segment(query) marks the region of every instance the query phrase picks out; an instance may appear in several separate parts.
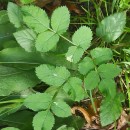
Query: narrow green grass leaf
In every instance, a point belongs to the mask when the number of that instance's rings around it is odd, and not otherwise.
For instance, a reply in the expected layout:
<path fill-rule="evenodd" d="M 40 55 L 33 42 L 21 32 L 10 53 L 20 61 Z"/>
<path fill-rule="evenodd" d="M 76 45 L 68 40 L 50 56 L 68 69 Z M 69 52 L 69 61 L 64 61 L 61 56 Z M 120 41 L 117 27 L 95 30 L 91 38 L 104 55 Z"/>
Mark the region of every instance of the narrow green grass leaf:
<path fill-rule="evenodd" d="M 13 127 L 7 127 L 5 128 L 0 129 L 2 130 L 20 130 L 20 129 Z"/>
<path fill-rule="evenodd" d="M 23 4 L 28 4 L 34 2 L 36 0 L 21 0 L 19 1 Z"/>
<path fill-rule="evenodd" d="M 38 112 L 34 117 L 33 120 L 33 124 L 34 130 L 52 130 L 53 124 L 54 126 L 55 120 L 53 114 L 49 111 L 40 111 L 42 112 Z"/>

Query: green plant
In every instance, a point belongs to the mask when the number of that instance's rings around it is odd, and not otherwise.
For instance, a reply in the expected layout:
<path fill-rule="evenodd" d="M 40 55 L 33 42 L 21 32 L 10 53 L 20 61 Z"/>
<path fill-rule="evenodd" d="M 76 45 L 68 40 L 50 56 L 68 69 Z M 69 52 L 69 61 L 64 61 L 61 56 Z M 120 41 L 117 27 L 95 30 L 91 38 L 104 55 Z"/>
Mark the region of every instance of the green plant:
<path fill-rule="evenodd" d="M 63 126 L 58 126 L 57 121 L 65 118 L 70 119 L 72 118 L 71 107 L 74 102 L 82 100 L 88 96 L 91 100 L 96 113 L 93 96 L 93 92 L 98 89 L 97 94 L 102 95 L 102 101 L 100 109 L 100 117 L 102 126 L 105 126 L 117 120 L 121 114 L 122 106 L 121 104 L 122 100 L 122 93 L 118 93 L 116 90 L 117 83 L 116 85 L 114 78 L 118 76 L 121 72 L 120 67 L 116 63 L 112 63 L 113 53 L 110 48 L 103 47 L 99 47 L 91 49 L 90 48 L 92 40 L 92 32 L 90 28 L 85 26 L 80 27 L 72 36 L 72 40 L 68 37 L 66 33 L 70 23 L 70 15 L 67 7 L 63 6 L 56 9 L 50 19 L 44 10 L 32 5 L 28 5 L 20 7 L 13 3 L 9 3 L 8 6 L 7 13 L 6 12 L 0 14 L 1 18 L 0 22 L 1 26 L 8 23 L 11 28 L 10 22 L 16 27 L 12 29 L 13 36 L 6 38 L 1 46 L 0 57 L 1 66 L 0 77 L 1 80 L 0 85 L 1 86 L 0 93 L 1 96 L 9 96 L 16 93 L 20 95 L 19 96 L 9 100 L 0 102 L 0 104 L 8 104 L 12 103 L 14 105 L 14 109 L 8 113 L 2 105 L 4 113 L 2 119 L 3 119 L 5 115 L 15 112 L 23 106 L 35 112 L 30 116 L 33 117 L 32 125 L 35 130 L 50 130 L 54 128 L 58 130 L 65 129 L 78 129 L 77 125 L 69 125 L 62 122 Z M 109 42 L 114 41 L 122 34 L 126 19 L 125 18 L 125 12 L 115 14 L 103 20 L 97 29 L 97 35 L 101 37 L 104 41 Z M 35 91 L 28 88 L 32 88 L 42 82 L 49 86 L 48 89 L 42 92 Z M 112 19 L 118 20 L 114 24 L 119 24 L 119 28 L 113 28 L 112 23 Z M 107 27 L 108 26 L 113 29 L 112 33 Z M 119 18 L 122 18 L 122 21 L 118 23 Z M 7 42 L 12 40 L 11 45 Z M 12 128 L 4 128 L 8 130 Z M 22 90 L 28 90 L 27 92 Z"/>

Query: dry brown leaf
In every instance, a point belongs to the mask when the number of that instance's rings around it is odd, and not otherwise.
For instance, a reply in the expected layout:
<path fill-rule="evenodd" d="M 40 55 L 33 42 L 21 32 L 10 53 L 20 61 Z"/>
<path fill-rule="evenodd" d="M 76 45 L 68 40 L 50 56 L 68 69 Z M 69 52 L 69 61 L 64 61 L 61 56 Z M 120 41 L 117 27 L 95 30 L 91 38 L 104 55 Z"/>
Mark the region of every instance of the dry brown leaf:
<path fill-rule="evenodd" d="M 126 125 L 128 120 L 128 116 L 124 110 L 123 110 L 121 114 L 120 119 L 118 121 L 117 130 L 119 130 Z"/>
<path fill-rule="evenodd" d="M 54 1 L 52 0 L 36 0 L 36 2 L 35 2 L 37 6 L 42 7 L 47 6 L 45 5 Z"/>
<path fill-rule="evenodd" d="M 76 4 L 65 2 L 65 4 L 68 8 L 69 10 L 75 12 L 77 14 L 81 15 L 83 13 Z"/>
<path fill-rule="evenodd" d="M 76 107 L 71 108 L 72 114 L 76 114 L 76 111 L 78 111 L 83 114 L 84 117 L 86 121 L 90 126 L 92 122 L 92 120 L 89 114 L 84 108 L 78 106 L 74 106 Z"/>

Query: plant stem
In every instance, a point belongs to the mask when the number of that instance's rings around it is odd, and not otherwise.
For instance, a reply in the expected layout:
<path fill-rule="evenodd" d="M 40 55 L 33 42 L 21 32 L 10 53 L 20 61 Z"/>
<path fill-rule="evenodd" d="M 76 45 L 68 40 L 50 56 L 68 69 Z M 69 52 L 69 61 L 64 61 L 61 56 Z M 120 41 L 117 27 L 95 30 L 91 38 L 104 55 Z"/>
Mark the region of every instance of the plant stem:
<path fill-rule="evenodd" d="M 97 113 L 94 101 L 92 95 L 92 91 L 90 89 L 90 98 L 92 105 L 93 108 L 95 113 Z"/>

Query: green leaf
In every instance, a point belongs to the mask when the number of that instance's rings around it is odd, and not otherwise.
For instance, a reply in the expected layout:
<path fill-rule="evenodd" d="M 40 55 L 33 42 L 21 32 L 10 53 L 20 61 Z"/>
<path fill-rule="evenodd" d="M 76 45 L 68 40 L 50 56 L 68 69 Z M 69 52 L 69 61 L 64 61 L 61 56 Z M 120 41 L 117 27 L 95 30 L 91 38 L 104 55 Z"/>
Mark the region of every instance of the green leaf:
<path fill-rule="evenodd" d="M 98 72 L 101 77 L 102 78 L 108 79 L 106 78 L 111 79 L 112 79 L 120 74 L 121 70 L 118 66 L 114 64 L 109 63 L 107 64 L 103 64 L 98 67 Z"/>
<path fill-rule="evenodd" d="M 7 127 L 5 128 L 0 129 L 2 130 L 20 130 L 20 129 L 13 127 Z"/>
<path fill-rule="evenodd" d="M 9 41 L 13 39 L 13 33 L 15 32 L 15 29 L 10 22 L 4 23 L 3 24 L 0 24 L 0 48 L 2 44 L 4 44 L 4 42 Z M 0 49 L 1 49 L 1 48 Z"/>
<path fill-rule="evenodd" d="M 52 99 L 51 95 L 46 93 L 38 93 L 30 95 L 24 100 L 24 105 L 28 108 L 33 110 L 34 111 L 39 111 L 45 109 L 47 109 L 51 103 Z"/>
<path fill-rule="evenodd" d="M 14 112 L 16 113 L 6 115 L 5 117 L 0 118 L 1 122 L 1 125 L 8 126 L 8 125 L 11 126 L 16 127 L 21 129 L 19 130 L 33 130 L 32 125 L 32 120 L 35 113 L 26 109 L 23 109 L 25 110 Z M 5 121 L 6 119 L 6 123 Z M 14 128 L 13 130 L 15 130 Z"/>
<path fill-rule="evenodd" d="M 76 130 L 72 127 L 68 127 L 65 125 L 63 125 L 56 130 Z"/>
<path fill-rule="evenodd" d="M 62 33 L 66 32 L 67 28 L 68 29 L 70 21 L 70 14 L 67 7 L 63 6 L 62 7 L 58 7 L 57 10 L 56 8 L 52 15 L 51 21 L 51 25 L 54 31 L 60 34 L 64 34 Z"/>
<path fill-rule="evenodd" d="M 9 2 L 8 5 L 7 9 L 10 22 L 13 23 L 16 28 L 17 28 L 21 27 L 22 23 L 23 19 L 22 21 L 22 13 L 20 9 L 20 7 L 15 4 L 11 2 Z"/>
<path fill-rule="evenodd" d="M 44 32 L 38 35 L 38 37 L 36 41 L 36 49 L 41 52 L 46 52 L 53 49 L 56 45 L 59 40 L 59 36 L 56 34 L 50 31 L 45 31 L 47 32 Z"/>
<path fill-rule="evenodd" d="M 36 34 L 33 30 L 29 29 L 24 29 L 26 30 L 19 31 L 14 33 L 14 36 L 19 44 L 20 44 L 20 46 L 26 50 L 28 52 L 36 51 L 35 50 L 35 44 Z"/>
<path fill-rule="evenodd" d="M 100 81 L 100 79 L 98 73 L 95 71 L 91 71 L 86 77 L 84 80 L 84 83 L 86 90 L 91 90 L 97 87 Z"/>
<path fill-rule="evenodd" d="M 7 116 L 12 114 L 19 110 L 22 106 L 22 103 L 18 102 L 16 103 L 6 103 L 6 105 L 3 104 L 2 106 L 1 104 L 0 111 L 0 119 L 5 117 L 6 119 Z M 10 99 L 9 101 L 7 97 L 7 99 L 8 101 L 6 102 L 10 102 Z M 13 95 L 11 95 L 11 96 L 13 100 Z M 2 103 L 2 99 L 0 103 L 2 104 Z M 4 98 L 3 95 L 2 98 Z M 16 98 L 16 95 L 15 96 Z M 8 97 L 9 97 L 9 96 L 8 95 Z M 14 98 L 14 100 L 15 100 L 15 99 Z M 17 99 L 16 100 L 17 102 Z M 18 100 L 19 100 L 19 99 L 18 98 Z M 21 100 L 22 100 L 22 99 L 21 98 Z M 3 100 L 3 102 L 4 102 L 4 101 Z M 1 122 L 1 124 L 2 124 L 2 123 Z"/>
<path fill-rule="evenodd" d="M 72 38 L 72 43 L 74 46 L 69 47 L 69 49 L 67 53 L 66 54 L 66 59 L 71 62 L 76 63 L 79 61 L 82 56 L 84 52 L 90 45 L 92 38 L 92 33 L 91 29 L 85 26 L 83 26 L 79 28 L 74 34 Z"/>
<path fill-rule="evenodd" d="M 54 126 L 55 120 L 53 114 L 49 111 L 40 111 L 42 112 L 38 112 L 34 117 L 33 120 L 33 124 L 34 130 L 52 130 L 53 124 Z"/>
<path fill-rule="evenodd" d="M 89 72 L 95 68 L 95 66 L 92 59 L 88 57 L 86 57 L 79 63 L 78 67 L 78 71 L 82 74 L 85 75 L 89 73 Z"/>
<path fill-rule="evenodd" d="M 77 31 L 76 31 L 72 37 L 72 44 L 83 49 L 84 51 L 90 46 L 92 38 L 92 32 L 90 28 L 85 26 L 80 27 Z"/>
<path fill-rule="evenodd" d="M 1 10 L 0 13 L 0 24 L 1 24 L 5 23 L 9 21 L 8 15 L 6 10 Z"/>
<path fill-rule="evenodd" d="M 64 55 L 59 55 L 51 52 L 47 53 L 43 53 L 41 54 L 37 52 L 28 52 L 24 51 L 21 47 L 16 47 L 14 48 L 10 48 L 4 49 L 1 51 L 0 52 L 0 63 L 3 64 L 7 64 L 11 65 L 11 64 L 16 67 L 21 68 L 25 70 L 31 69 L 39 65 L 44 63 L 56 66 L 56 65 L 59 66 L 65 66 L 70 69 L 73 70 L 77 70 L 77 65 L 73 64 L 69 62 L 65 59 Z"/>
<path fill-rule="evenodd" d="M 84 91 L 82 87 L 82 80 L 76 77 L 71 77 L 63 87 L 63 88 L 67 94 L 71 97 L 71 99 L 75 101 L 79 101 L 83 99 L 85 96 Z"/>
<path fill-rule="evenodd" d="M 82 56 L 84 52 L 85 51 L 81 48 L 75 46 L 71 46 L 70 48 L 69 46 L 69 49 L 67 53 L 66 54 L 66 59 L 71 62 L 76 63 L 79 61 Z"/>
<path fill-rule="evenodd" d="M 100 82 L 98 87 L 101 92 L 104 96 L 108 96 L 115 97 L 116 93 L 116 85 L 114 81 L 115 80 L 109 79 L 102 79 L 104 80 L 100 80 L 102 81 Z"/>
<path fill-rule="evenodd" d="M 77 65 L 70 62 L 66 60 L 65 56 L 61 54 L 60 56 L 59 53 L 47 52 L 49 53 L 42 53 L 41 57 L 42 55 L 42 61 L 41 62 L 52 65 L 57 66 L 64 66 L 68 68 L 69 69 L 73 70 L 77 70 Z"/>
<path fill-rule="evenodd" d="M 62 101 L 56 101 L 58 102 L 53 102 L 52 106 L 51 107 L 52 112 L 57 116 L 60 117 L 67 117 L 71 115 L 71 109 L 69 105 Z"/>
<path fill-rule="evenodd" d="M 17 42 L 15 41 L 17 40 L 11 40 L 3 42 L 3 46 L 4 50 L 6 48 L 14 48 L 19 46 Z"/>
<path fill-rule="evenodd" d="M 106 63 L 112 59 L 113 58 L 113 54 L 111 50 L 112 49 L 106 48 L 96 48 L 92 50 L 91 49 L 90 53 L 96 65 L 103 64 L 101 63 Z"/>
<path fill-rule="evenodd" d="M 23 50 L 23 49 L 19 47 L 14 47 L 16 48 L 10 48 L 4 49 L 1 51 L 0 52 L 0 63 L 3 64 L 9 65 L 23 70 L 24 68 L 24 70 L 28 70 L 33 68 L 44 62 L 44 60 L 42 59 L 40 54 L 36 52 L 27 52 Z"/>
<path fill-rule="evenodd" d="M 66 101 L 67 100 L 68 101 L 69 100 L 69 97 L 66 92 L 62 89 L 60 87 L 56 87 L 56 86 L 51 86 L 47 88 L 45 92 L 51 95 L 51 96 L 54 96 L 57 93 L 57 96 L 54 98 L 54 101 L 58 102 L 57 101 Z M 57 93 L 58 92 L 58 93 Z"/>
<path fill-rule="evenodd" d="M 124 26 L 125 28 L 126 20 L 126 12 L 118 12 L 120 13 L 116 13 L 109 16 L 103 19 L 96 30 L 96 32 L 97 36 L 101 37 L 104 41 L 108 42 L 108 43 L 116 40 L 123 32 Z"/>
<path fill-rule="evenodd" d="M 47 30 L 48 30 L 49 26 L 49 20 L 47 15 L 45 11 L 42 10 L 44 9 L 41 9 L 38 7 L 31 5 L 29 6 L 24 6 L 23 5 L 22 10 L 24 14 L 23 19 L 27 26 L 33 29 L 35 29 L 36 32 L 39 33 L 43 32 Z"/>
<path fill-rule="evenodd" d="M 13 92 L 19 92 L 27 89 L 28 88 L 34 87 L 35 85 L 39 83 L 39 81 L 35 75 L 34 70 L 28 70 L 30 71 L 25 70 L 27 71 L 17 69 L 15 68 L 3 66 L 0 66 L 0 96 L 6 96 L 12 93 Z"/>
<path fill-rule="evenodd" d="M 100 109 L 100 117 L 102 126 L 105 126 L 112 123 L 118 119 L 121 113 L 122 108 L 120 99 L 118 95 L 118 94 L 113 98 L 109 97 L 109 96 L 102 101 Z"/>
<path fill-rule="evenodd" d="M 69 78 L 70 74 L 70 72 L 64 67 L 56 67 L 56 68 L 52 66 L 44 64 L 36 68 L 36 74 L 38 77 L 40 79 L 44 82 L 50 85 L 56 86 L 60 86 Z"/>
<path fill-rule="evenodd" d="M 28 4 L 34 2 L 36 0 L 21 0 L 19 1 L 23 4 Z"/>
<path fill-rule="evenodd" d="M 123 49 L 124 52 L 128 54 L 130 54 L 130 48 L 128 49 Z"/>

